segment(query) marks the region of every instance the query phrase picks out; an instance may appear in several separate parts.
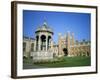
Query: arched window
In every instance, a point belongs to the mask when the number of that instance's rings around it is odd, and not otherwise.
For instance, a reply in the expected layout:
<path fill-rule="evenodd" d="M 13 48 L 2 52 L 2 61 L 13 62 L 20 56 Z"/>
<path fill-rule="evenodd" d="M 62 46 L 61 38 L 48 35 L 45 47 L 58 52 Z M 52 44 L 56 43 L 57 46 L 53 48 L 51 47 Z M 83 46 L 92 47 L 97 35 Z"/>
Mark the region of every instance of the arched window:
<path fill-rule="evenodd" d="M 51 36 L 48 36 L 48 43 L 47 47 L 49 50 L 51 41 Z"/>
<path fill-rule="evenodd" d="M 41 35 L 41 50 L 46 50 L 46 36 L 45 35 Z"/>

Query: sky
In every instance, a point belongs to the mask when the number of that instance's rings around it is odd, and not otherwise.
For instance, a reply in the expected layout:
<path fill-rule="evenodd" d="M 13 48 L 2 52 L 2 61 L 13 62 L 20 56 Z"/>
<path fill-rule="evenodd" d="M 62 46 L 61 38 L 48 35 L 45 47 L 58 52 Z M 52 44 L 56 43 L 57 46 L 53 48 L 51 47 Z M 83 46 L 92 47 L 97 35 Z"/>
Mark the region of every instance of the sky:
<path fill-rule="evenodd" d="M 90 22 L 91 18 L 91 14 L 87 13 L 83 13 L 69 12 L 63 12 L 43 11 L 26 10 L 25 10 L 23 10 L 23 36 L 32 37 L 30 38 L 35 38 L 35 32 L 38 27 L 43 25 L 44 21 L 46 20 L 46 21 L 48 25 L 48 26 L 52 28 L 54 32 L 53 38 L 54 42 L 58 42 L 58 34 L 61 33 L 62 35 L 67 34 L 68 31 L 70 31 L 70 33 L 74 33 L 74 36 L 75 40 L 82 41 L 83 39 L 88 40 L 90 40 L 91 30 L 90 32 L 91 28 L 91 24 L 90 26 L 91 22 L 90 24 L 91 20 Z"/>

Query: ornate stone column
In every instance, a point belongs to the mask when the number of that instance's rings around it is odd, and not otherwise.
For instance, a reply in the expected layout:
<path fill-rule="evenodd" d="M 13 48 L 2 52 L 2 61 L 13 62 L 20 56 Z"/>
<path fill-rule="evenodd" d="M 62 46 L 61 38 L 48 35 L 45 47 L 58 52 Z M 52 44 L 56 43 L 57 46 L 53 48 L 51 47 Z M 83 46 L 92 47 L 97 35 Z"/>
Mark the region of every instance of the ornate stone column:
<path fill-rule="evenodd" d="M 36 45 L 35 48 L 36 46 L 36 51 L 38 51 L 38 37 L 36 37 L 36 42 L 35 40 Z"/>
<path fill-rule="evenodd" d="M 50 42 L 50 39 L 48 39 L 48 44 L 47 47 L 49 51 Z"/>
<path fill-rule="evenodd" d="M 41 37 L 40 39 L 41 35 L 39 35 L 38 45 L 38 49 L 40 52 L 41 48 Z"/>
<path fill-rule="evenodd" d="M 36 51 L 36 45 L 37 47 L 36 43 L 36 39 L 34 42 L 34 51 Z"/>
<path fill-rule="evenodd" d="M 48 42 L 48 36 L 46 34 L 46 50 L 47 52 Z"/>

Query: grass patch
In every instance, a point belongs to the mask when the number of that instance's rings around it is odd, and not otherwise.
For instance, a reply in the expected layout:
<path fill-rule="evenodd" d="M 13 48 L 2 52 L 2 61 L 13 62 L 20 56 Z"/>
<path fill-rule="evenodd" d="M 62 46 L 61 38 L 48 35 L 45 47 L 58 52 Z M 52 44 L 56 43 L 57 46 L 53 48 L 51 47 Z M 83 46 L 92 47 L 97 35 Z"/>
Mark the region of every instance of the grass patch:
<path fill-rule="evenodd" d="M 62 60 L 58 62 L 53 62 L 43 63 L 35 64 L 37 65 L 47 67 L 69 67 L 82 66 L 90 66 L 91 65 L 91 61 L 90 57 L 80 56 L 76 57 L 63 57 L 61 58 Z"/>
<path fill-rule="evenodd" d="M 26 64 L 32 64 L 33 62 L 32 58 L 23 58 L 23 63 Z"/>
<path fill-rule="evenodd" d="M 50 68 L 63 67 L 73 67 L 86 66 L 90 66 L 91 64 L 91 57 L 87 56 L 89 57 L 84 56 L 70 57 L 65 56 L 63 57 L 54 59 L 50 61 L 44 62 L 46 61 L 38 63 L 33 63 L 33 62 L 32 58 L 27 58 L 23 59 L 24 67 L 31 68 L 30 67 L 32 68 L 32 65 L 34 69 L 34 67 L 37 68 L 35 67 L 39 68 L 43 67 L 42 68 L 44 67 L 45 69 L 46 67 Z M 29 67 L 27 67 L 27 66 L 28 66 Z"/>

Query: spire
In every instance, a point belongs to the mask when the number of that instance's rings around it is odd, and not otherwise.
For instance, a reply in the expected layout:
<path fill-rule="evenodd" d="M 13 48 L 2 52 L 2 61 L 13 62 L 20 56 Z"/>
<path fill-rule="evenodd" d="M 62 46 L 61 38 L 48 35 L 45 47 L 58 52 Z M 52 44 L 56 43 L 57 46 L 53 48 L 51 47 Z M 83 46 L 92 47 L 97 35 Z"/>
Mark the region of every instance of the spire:
<path fill-rule="evenodd" d="M 44 23 L 43 24 L 46 28 L 47 26 L 47 22 L 45 17 L 44 19 Z"/>
<path fill-rule="evenodd" d="M 74 33 L 72 33 L 71 37 L 72 35 L 72 42 L 71 42 L 73 46 L 75 41 L 74 40 Z"/>
<path fill-rule="evenodd" d="M 70 31 L 67 31 L 67 35 L 70 40 Z"/>
<path fill-rule="evenodd" d="M 44 19 L 44 23 L 42 24 L 47 25 L 47 22 L 45 17 Z"/>
<path fill-rule="evenodd" d="M 43 25 L 46 26 L 47 26 L 47 22 L 44 22 Z"/>

